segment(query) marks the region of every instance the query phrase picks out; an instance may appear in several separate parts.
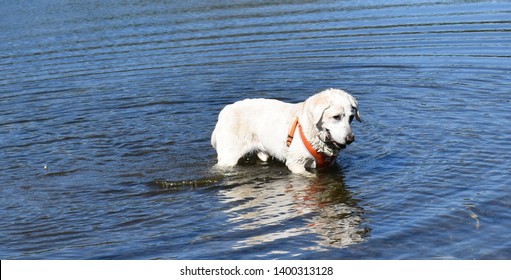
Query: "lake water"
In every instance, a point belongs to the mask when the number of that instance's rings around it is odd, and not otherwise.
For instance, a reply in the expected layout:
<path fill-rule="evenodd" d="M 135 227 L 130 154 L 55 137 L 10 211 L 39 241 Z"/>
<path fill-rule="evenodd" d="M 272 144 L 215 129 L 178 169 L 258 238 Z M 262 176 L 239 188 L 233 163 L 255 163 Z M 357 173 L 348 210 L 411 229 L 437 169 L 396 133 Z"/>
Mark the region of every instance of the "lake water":
<path fill-rule="evenodd" d="M 91 3 L 68 1 L 37 1 L 27 4 L 7 0 L 0 11 L 0 258 L 5 259 L 511 259 L 511 3 L 502 1 L 102 1 Z M 209 140 L 219 112 L 225 105 L 244 98 L 273 98 L 296 103 L 329 86 L 345 89 L 358 99 L 363 122 L 353 125 L 358 140 L 341 153 L 335 168 L 311 178 L 293 175 L 279 162 L 262 163 L 252 158 L 243 159 L 239 166 L 224 174 L 212 168 L 217 159 Z"/>

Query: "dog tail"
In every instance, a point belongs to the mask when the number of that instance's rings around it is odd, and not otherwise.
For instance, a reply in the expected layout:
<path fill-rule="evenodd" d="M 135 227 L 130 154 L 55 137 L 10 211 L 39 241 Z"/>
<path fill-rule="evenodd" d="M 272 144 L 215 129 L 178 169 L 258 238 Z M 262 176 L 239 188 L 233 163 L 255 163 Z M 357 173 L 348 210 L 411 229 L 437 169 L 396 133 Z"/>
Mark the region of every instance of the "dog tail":
<path fill-rule="evenodd" d="M 214 146 L 212 147 L 216 149 L 216 143 L 217 145 L 216 141 L 217 143 L 216 138 L 216 127 L 212 133 L 211 140 L 211 145 Z"/>

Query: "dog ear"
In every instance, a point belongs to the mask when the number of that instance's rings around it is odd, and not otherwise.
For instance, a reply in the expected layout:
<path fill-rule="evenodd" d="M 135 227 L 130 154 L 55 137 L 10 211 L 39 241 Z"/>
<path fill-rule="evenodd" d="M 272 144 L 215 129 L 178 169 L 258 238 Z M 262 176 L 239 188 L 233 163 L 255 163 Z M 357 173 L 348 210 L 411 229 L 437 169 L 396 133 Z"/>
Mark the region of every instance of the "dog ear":
<path fill-rule="evenodd" d="M 322 120 L 324 112 L 330 107 L 329 103 L 330 104 L 325 96 L 317 95 L 310 97 L 306 102 L 306 105 L 307 109 L 306 109 L 309 113 L 309 118 L 314 125 L 319 128 L 321 125 L 320 123 Z"/>
<path fill-rule="evenodd" d="M 349 95 L 349 100 L 352 107 L 355 112 L 355 118 L 356 118 L 358 122 L 362 122 L 362 120 L 360 116 L 360 113 L 358 109 L 358 103 L 356 99 L 353 96 Z"/>
<path fill-rule="evenodd" d="M 362 122 L 362 119 L 361 119 L 359 111 L 357 107 L 353 107 L 353 108 L 355 111 L 355 117 L 358 122 Z"/>

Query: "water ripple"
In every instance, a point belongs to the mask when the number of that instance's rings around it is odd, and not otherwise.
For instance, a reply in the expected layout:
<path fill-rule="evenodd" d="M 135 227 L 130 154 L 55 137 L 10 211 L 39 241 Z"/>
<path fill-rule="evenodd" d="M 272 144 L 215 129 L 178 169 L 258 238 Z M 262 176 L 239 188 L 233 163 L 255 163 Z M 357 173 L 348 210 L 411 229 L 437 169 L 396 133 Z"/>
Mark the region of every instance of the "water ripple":
<path fill-rule="evenodd" d="M 28 6 L 22 3 L 5 3 L 0 13 L 3 30 L 0 34 L 0 153 L 1 203 L 5 218 L 0 223 L 1 256 L 5 258 L 134 259 L 146 258 L 201 259 L 298 258 L 302 259 L 363 258 L 401 259 L 406 258 L 509 258 L 507 230 L 511 197 L 505 186 L 509 185 L 510 143 L 509 107 L 511 7 L 504 1 L 393 1 L 384 3 L 312 1 L 246 1 L 228 3 L 184 2 L 175 3 L 145 2 L 58 3 L 44 0 Z M 313 179 L 296 178 L 279 162 L 262 163 L 249 156 L 231 171 L 213 169 L 215 154 L 208 141 L 218 113 L 224 105 L 243 98 L 262 97 L 297 102 L 326 87 L 343 87 L 358 98 L 365 122 L 354 127 L 358 140 L 338 158 L 338 167 Z"/>

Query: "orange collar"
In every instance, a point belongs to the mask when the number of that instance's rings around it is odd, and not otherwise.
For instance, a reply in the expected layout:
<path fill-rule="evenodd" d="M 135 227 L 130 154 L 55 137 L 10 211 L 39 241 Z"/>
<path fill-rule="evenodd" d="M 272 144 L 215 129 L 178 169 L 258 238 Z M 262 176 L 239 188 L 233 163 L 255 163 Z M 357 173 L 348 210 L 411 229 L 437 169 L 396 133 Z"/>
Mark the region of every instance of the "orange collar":
<path fill-rule="evenodd" d="M 300 134 L 302 141 L 309 152 L 314 158 L 316 162 L 316 167 L 320 169 L 322 168 L 326 168 L 332 165 L 333 162 L 335 162 L 336 156 L 328 156 L 323 153 L 318 152 L 305 137 L 302 127 L 297 117 L 293 123 L 290 130 L 288 134 L 287 140 L 286 142 L 288 147 L 290 146 L 293 139 L 293 136 L 297 126 L 298 126 Z"/>

